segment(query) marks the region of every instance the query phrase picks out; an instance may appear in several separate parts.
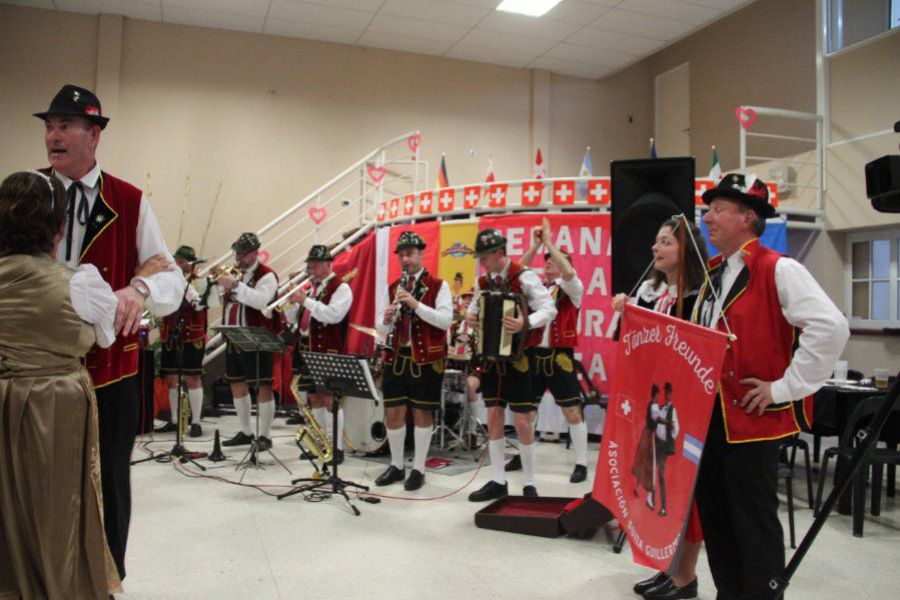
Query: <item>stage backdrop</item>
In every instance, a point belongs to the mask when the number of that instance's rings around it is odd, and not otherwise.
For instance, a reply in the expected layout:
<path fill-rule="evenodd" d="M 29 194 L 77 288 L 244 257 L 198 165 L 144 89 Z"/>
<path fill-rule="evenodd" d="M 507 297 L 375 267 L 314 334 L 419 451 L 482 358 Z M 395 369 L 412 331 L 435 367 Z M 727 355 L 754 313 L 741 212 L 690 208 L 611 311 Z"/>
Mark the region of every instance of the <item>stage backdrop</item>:
<path fill-rule="evenodd" d="M 666 572 L 677 555 L 693 495 L 694 485 L 717 388 L 727 340 L 724 334 L 628 304 L 623 317 L 615 371 L 592 494 L 594 498 L 611 510 L 628 536 L 635 562 Z M 659 390 L 655 406 L 651 402 L 651 388 L 655 385 Z M 666 386 L 671 386 L 671 404 L 667 404 Z"/>

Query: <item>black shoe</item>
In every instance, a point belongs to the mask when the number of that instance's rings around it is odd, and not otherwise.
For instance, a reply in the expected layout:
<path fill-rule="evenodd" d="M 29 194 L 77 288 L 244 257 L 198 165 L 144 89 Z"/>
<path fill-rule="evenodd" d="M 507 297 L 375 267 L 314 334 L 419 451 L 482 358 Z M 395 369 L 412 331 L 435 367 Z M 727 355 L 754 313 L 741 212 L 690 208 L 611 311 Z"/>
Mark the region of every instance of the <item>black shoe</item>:
<path fill-rule="evenodd" d="M 167 433 L 176 432 L 177 428 L 176 425 L 170 422 L 166 422 L 165 424 L 159 427 L 154 429 L 154 433 Z"/>
<path fill-rule="evenodd" d="M 698 591 L 698 582 L 696 578 L 686 586 L 678 587 L 670 578 L 666 583 L 648 590 L 644 594 L 645 600 L 689 600 L 697 597 Z"/>
<path fill-rule="evenodd" d="M 343 450 L 337 449 L 333 449 L 333 455 L 332 460 L 327 463 L 333 466 L 343 464 L 344 460 L 344 454 Z"/>
<path fill-rule="evenodd" d="M 299 413 L 291 413 L 286 420 L 286 424 L 291 425 L 301 425 L 304 421 L 302 417 Z"/>
<path fill-rule="evenodd" d="M 662 507 L 658 513 L 658 516 L 663 517 L 664 517 L 668 514 L 664 506 L 663 509 Z"/>
<path fill-rule="evenodd" d="M 506 472 L 518 471 L 522 469 L 521 457 L 517 453 L 510 461 L 506 463 L 505 468 Z"/>
<path fill-rule="evenodd" d="M 232 438 L 221 443 L 222 446 L 231 447 L 236 446 L 247 445 L 251 444 L 254 437 L 253 434 L 248 435 L 240 431 Z"/>
<path fill-rule="evenodd" d="M 504 497 L 508 495 L 508 488 L 506 483 L 500 484 L 492 480 L 491 480 L 478 490 L 470 494 L 468 498 L 470 502 L 480 502 Z"/>
<path fill-rule="evenodd" d="M 423 486 L 425 478 L 423 473 L 417 469 L 413 469 L 408 477 L 405 482 L 404 487 L 406 491 L 414 491 L 419 489 Z"/>
<path fill-rule="evenodd" d="M 191 425 L 190 430 L 189 436 L 193 438 L 197 438 L 203 436 L 201 424 L 195 423 Z"/>
<path fill-rule="evenodd" d="M 579 465 L 577 463 L 570 477 L 570 483 L 579 483 L 585 481 L 587 477 L 587 469 L 585 465 Z"/>
<path fill-rule="evenodd" d="M 265 436 L 259 436 L 257 447 L 259 451 L 266 451 L 271 449 L 272 443 L 271 439 Z"/>
<path fill-rule="evenodd" d="M 375 481 L 376 486 L 386 486 L 396 482 L 403 481 L 405 478 L 405 469 L 400 469 L 392 465 L 390 465 Z"/>
<path fill-rule="evenodd" d="M 649 590 L 657 587 L 669 581 L 670 579 L 668 575 L 664 572 L 661 571 L 656 573 L 653 577 L 640 581 L 633 586 L 633 591 L 637 594 L 642 595 Z"/>
<path fill-rule="evenodd" d="M 538 497 L 538 493 L 535 486 L 531 485 L 528 485 L 523 487 L 523 496 L 528 497 Z"/>

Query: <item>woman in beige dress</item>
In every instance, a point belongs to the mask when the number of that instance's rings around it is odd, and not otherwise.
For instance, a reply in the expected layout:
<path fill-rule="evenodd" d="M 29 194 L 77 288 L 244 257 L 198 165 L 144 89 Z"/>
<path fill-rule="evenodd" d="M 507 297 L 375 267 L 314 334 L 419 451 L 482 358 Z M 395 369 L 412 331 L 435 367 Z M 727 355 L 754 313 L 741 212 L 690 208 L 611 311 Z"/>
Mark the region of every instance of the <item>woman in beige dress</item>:
<path fill-rule="evenodd" d="M 11 174 L 0 186 L 0 566 L 0 598 L 95 598 L 104 600 L 121 587 L 106 545 L 102 519 L 95 396 L 82 359 L 94 342 L 108 347 L 114 339 L 115 295 L 91 264 L 74 271 L 55 260 L 56 247 L 66 231 L 66 194 L 59 182 L 35 171 Z"/>

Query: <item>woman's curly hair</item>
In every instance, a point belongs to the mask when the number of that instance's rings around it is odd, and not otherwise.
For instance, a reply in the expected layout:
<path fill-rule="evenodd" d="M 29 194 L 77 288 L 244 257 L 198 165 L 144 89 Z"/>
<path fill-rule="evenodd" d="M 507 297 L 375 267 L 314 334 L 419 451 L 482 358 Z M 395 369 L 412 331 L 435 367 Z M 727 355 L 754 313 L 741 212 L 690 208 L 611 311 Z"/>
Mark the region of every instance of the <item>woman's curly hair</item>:
<path fill-rule="evenodd" d="M 15 254 L 39 255 L 51 252 L 54 238 L 61 230 L 66 221 L 66 192 L 61 182 L 55 177 L 50 177 L 34 171 L 14 173 L 6 178 L 0 186 L 0 257 Z"/>

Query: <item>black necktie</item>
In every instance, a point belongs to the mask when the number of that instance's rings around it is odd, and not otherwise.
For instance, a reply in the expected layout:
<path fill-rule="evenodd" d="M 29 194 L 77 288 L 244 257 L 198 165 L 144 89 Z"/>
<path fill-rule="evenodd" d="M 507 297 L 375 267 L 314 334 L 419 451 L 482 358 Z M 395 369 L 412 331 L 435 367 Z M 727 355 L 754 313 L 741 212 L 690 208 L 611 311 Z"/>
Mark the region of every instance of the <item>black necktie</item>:
<path fill-rule="evenodd" d="M 78 205 L 77 216 L 78 220 L 81 225 L 86 225 L 88 218 L 87 202 L 83 187 L 80 181 L 76 181 L 72 183 L 67 191 L 67 222 L 66 245 L 66 262 L 71 261 L 74 222 L 76 215 L 75 203 L 80 190 L 80 201 Z"/>

